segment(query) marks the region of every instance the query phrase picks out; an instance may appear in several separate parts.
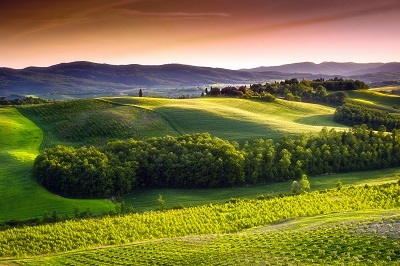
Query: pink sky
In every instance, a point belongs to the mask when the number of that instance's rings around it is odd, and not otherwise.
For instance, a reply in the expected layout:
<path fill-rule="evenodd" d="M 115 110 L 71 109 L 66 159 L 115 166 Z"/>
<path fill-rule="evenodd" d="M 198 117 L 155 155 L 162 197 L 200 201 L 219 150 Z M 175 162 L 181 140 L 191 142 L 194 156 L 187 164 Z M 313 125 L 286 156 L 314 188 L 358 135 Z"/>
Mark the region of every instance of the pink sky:
<path fill-rule="evenodd" d="M 400 61 L 400 0 L 304 0 L 165 0 L 122 0 L 118 1 L 90 0 L 71 1 L 67 0 L 49 1 L 6 0 L 1 2 L 0 15 L 0 67 L 23 68 L 29 66 L 47 66 L 63 62 L 80 61 L 89 61 L 113 64 L 158 64 L 177 63 L 235 69 L 308 61 L 319 63 L 324 61 L 353 62 L 385 62 Z"/>

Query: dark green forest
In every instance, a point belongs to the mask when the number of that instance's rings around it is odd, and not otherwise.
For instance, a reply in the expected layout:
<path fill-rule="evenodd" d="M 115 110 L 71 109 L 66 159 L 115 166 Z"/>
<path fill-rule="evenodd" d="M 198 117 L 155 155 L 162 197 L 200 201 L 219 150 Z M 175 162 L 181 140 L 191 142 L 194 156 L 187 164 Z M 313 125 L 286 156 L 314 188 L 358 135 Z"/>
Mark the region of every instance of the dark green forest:
<path fill-rule="evenodd" d="M 390 132 L 394 129 L 400 129 L 400 115 L 396 114 L 392 114 L 388 112 L 353 104 L 347 103 L 336 109 L 334 116 L 334 120 L 337 122 L 352 126 L 361 124 L 365 124 L 372 128 L 376 130 L 386 130 Z M 381 127 L 384 126 L 384 128 Z"/>
<path fill-rule="evenodd" d="M 341 78 L 336 78 L 325 81 L 324 79 L 310 80 L 303 79 L 302 81 L 299 81 L 295 78 L 280 81 L 280 82 L 261 84 L 250 84 L 250 87 L 242 86 L 238 88 L 231 86 L 225 87 L 221 89 L 217 87 L 211 87 L 210 90 L 206 89 L 202 96 L 225 96 L 251 98 L 258 98 L 267 102 L 272 102 L 278 97 L 279 97 L 292 101 L 316 103 L 321 103 L 333 105 L 340 105 L 344 103 L 348 96 L 345 91 L 352 90 L 368 89 L 369 87 L 364 82 L 357 80 L 344 80 Z"/>
<path fill-rule="evenodd" d="M 143 141 L 133 140 L 111 142 L 103 146 L 75 148 L 60 146 L 46 150 L 35 159 L 34 172 L 38 181 L 52 192 L 69 197 L 94 198 L 128 194 L 138 188 L 193 188 L 237 186 L 295 179 L 299 179 L 304 174 L 308 175 L 378 169 L 400 165 L 400 131 L 394 130 L 390 135 L 382 131 L 375 132 L 365 125 L 353 127 L 350 131 L 339 131 L 323 129 L 318 135 L 304 135 L 296 137 L 285 137 L 275 143 L 271 140 L 255 140 L 251 143 L 245 143 L 242 148 L 236 143 L 214 138 L 207 133 L 173 137 L 151 138 Z"/>

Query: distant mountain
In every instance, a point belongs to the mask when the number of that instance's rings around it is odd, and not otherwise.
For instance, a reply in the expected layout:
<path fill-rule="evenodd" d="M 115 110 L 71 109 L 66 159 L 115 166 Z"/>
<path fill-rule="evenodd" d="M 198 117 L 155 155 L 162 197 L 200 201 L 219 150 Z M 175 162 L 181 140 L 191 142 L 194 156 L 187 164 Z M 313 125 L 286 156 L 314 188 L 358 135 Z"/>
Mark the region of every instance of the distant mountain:
<path fill-rule="evenodd" d="M 203 67 L 175 64 L 171 64 L 155 66 L 135 65 L 112 65 L 87 62 L 73 62 L 71 63 L 64 63 L 48 67 L 30 67 L 20 70 L 5 68 L 0 68 L 0 96 L 10 97 L 16 95 L 32 95 L 91 94 L 113 94 L 128 93 L 142 88 L 157 89 L 180 89 L 184 87 L 202 87 L 214 84 L 227 84 L 234 85 L 239 84 L 264 83 L 269 81 L 295 78 L 300 79 L 305 78 L 310 79 L 323 78 L 327 79 L 337 76 L 362 80 L 366 82 L 400 81 L 400 63 L 375 63 L 367 64 L 327 62 L 316 64 L 308 62 L 272 67 L 263 67 L 249 70 L 232 70 L 220 68 Z"/>
<path fill-rule="evenodd" d="M 359 75 L 375 73 L 389 72 L 390 73 L 396 73 L 400 72 L 400 63 L 396 62 L 391 62 L 393 63 L 388 63 L 375 67 L 368 68 L 366 69 L 362 69 L 355 71 L 350 71 L 347 73 L 345 74 L 354 76 L 355 75 Z"/>
<path fill-rule="evenodd" d="M 48 67 L 29 67 L 21 70 L 17 70 L 8 68 L 0 68 L 0 96 L 15 95 L 37 94 L 41 95 L 48 94 L 91 94 L 95 93 L 99 94 L 104 93 L 108 94 L 128 91 L 140 87 L 151 87 L 178 88 L 186 86 L 208 86 L 215 83 L 232 84 L 263 83 L 268 80 L 275 79 L 285 79 L 288 75 L 284 73 L 270 72 L 263 73 L 240 71 L 217 68 L 202 67 L 174 64 L 155 66 L 133 65 L 117 65 L 99 64 L 88 62 L 74 62 L 60 64 Z"/>
<path fill-rule="evenodd" d="M 366 64 L 348 62 L 350 63 L 325 62 L 317 64 L 310 62 L 304 62 L 300 63 L 287 64 L 279 66 L 264 67 L 260 67 L 249 69 L 242 69 L 243 71 L 254 72 L 274 71 L 286 73 L 306 73 L 316 75 L 320 74 L 325 75 L 347 75 L 350 73 L 361 74 L 365 74 L 370 72 L 363 72 L 364 70 L 377 68 L 386 65 L 383 63 L 364 63 Z"/>

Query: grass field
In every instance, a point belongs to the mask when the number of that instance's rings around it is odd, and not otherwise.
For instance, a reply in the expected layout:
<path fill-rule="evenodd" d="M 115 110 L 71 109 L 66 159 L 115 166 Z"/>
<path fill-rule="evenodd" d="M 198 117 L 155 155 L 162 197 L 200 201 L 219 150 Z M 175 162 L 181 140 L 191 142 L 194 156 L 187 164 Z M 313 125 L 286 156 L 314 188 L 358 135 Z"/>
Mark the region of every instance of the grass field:
<path fill-rule="evenodd" d="M 324 126 L 340 128 L 345 128 L 342 124 L 335 123 L 332 118 L 335 108 L 314 104 L 292 102 L 277 100 L 273 103 L 265 103 L 253 100 L 240 99 L 234 98 L 221 98 L 173 99 L 166 99 L 127 97 L 123 98 L 107 98 L 107 100 L 117 103 L 135 106 L 151 110 L 161 115 L 164 119 L 170 123 L 175 130 L 182 134 L 186 133 L 209 132 L 212 136 L 216 136 L 225 139 L 242 143 L 247 140 L 260 139 L 278 139 L 284 135 L 304 133 L 315 133 L 320 131 Z"/>
<path fill-rule="evenodd" d="M 104 200 L 76 200 L 62 198 L 47 191 L 38 185 L 32 176 L 32 167 L 34 158 L 39 154 L 39 146 L 43 137 L 42 131 L 33 123 L 18 112 L 18 110 L 12 107 L 6 108 L 0 108 L 0 121 L 2 121 L 0 144 L 0 188 L 2 195 L 0 198 L 0 222 L 15 219 L 27 219 L 33 217 L 37 217 L 41 218 L 45 212 L 52 213 L 55 209 L 58 215 L 62 216 L 66 214 L 72 216 L 74 208 L 78 207 L 82 212 L 88 208 L 93 212 L 101 212 L 114 210 L 114 206 L 110 201 Z"/>
<path fill-rule="evenodd" d="M 181 206 L 193 206 L 204 205 L 210 203 L 222 203 L 227 201 L 232 198 L 244 198 L 253 199 L 260 195 L 269 196 L 276 196 L 280 194 L 290 194 L 292 181 L 274 183 L 245 187 L 219 188 L 207 189 L 164 189 L 140 190 L 124 198 L 128 206 L 133 207 L 138 211 L 146 211 L 155 210 L 160 207 L 157 200 L 161 194 L 166 203 L 166 208 L 171 208 Z M 312 177 L 308 177 L 311 184 L 311 190 L 318 191 L 326 189 L 334 189 L 339 179 L 345 187 L 348 186 L 376 185 L 384 183 L 389 183 L 400 179 L 400 167 L 394 168 L 370 171 L 327 175 Z"/>
<path fill-rule="evenodd" d="M 391 112 L 400 113 L 400 96 L 386 94 L 381 92 L 377 89 L 373 89 L 371 90 L 347 91 L 348 94 L 351 101 L 364 106 L 372 108 L 376 108 Z M 384 88 L 379 88 L 382 89 Z"/>

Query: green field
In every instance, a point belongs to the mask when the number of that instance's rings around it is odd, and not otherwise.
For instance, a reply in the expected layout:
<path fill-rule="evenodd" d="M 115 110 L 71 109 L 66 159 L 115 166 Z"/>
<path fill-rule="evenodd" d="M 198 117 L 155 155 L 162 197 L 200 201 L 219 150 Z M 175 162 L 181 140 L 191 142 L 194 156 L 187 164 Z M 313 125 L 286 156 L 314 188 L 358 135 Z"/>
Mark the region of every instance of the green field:
<path fill-rule="evenodd" d="M 400 265 L 400 236 L 399 185 L 370 186 L 397 182 L 400 177 L 400 167 L 388 169 L 309 177 L 312 192 L 296 196 L 276 197 L 281 194 L 290 194 L 292 181 L 243 187 L 208 189 L 159 189 L 138 191 L 122 199 L 140 212 L 123 216 L 68 221 L 0 231 L 0 265 L 139 265 Z M 114 210 L 114 204 L 108 200 L 92 200 L 66 199 L 50 193 L 36 183 L 32 175 L 32 164 L 40 149 L 61 144 L 76 146 L 96 144 L 115 139 L 152 137 L 202 132 L 209 132 L 213 136 L 241 143 L 259 138 L 276 140 L 285 135 L 319 132 L 323 127 L 348 128 L 332 121 L 333 108 L 321 105 L 277 100 L 273 103 L 231 98 L 164 99 L 158 98 L 116 97 L 63 102 L 49 104 L 0 108 L 0 118 L 3 123 L 0 136 L 0 188 L 3 193 L 0 202 L 0 222 L 15 219 L 41 218 L 45 212 L 50 215 L 55 209 L 60 217 L 68 214 L 71 218 L 76 207 L 83 211 L 88 208 L 95 213 Z M 352 100 L 368 106 L 396 112 L 393 106 L 399 106 L 399 98 L 378 92 L 356 91 L 348 93 Z M 153 212 L 161 206 L 157 200 L 161 194 L 168 208 L 187 208 Z M 334 189 L 340 179 L 345 188 L 339 191 Z M 260 195 L 274 198 L 260 201 Z"/>
<path fill-rule="evenodd" d="M 213 136 L 241 143 L 255 139 L 278 139 L 284 135 L 304 133 L 317 133 L 324 127 L 346 128 L 346 127 L 333 121 L 332 116 L 335 110 L 334 108 L 316 104 L 283 101 L 279 99 L 272 103 L 266 103 L 254 100 L 250 100 L 233 98 L 221 98 L 171 99 L 166 99 L 127 97 L 123 98 L 104 98 L 110 101 L 126 105 L 135 106 L 151 110 L 159 114 L 172 125 L 175 130 L 182 134 L 189 133 L 208 132 Z"/>
<path fill-rule="evenodd" d="M 291 220 L 274 225 L 253 229 L 238 233 L 230 234 L 204 235 L 138 242 L 132 245 L 127 245 L 73 252 L 16 261 L 23 265 L 158 265 L 398 265 L 400 258 L 398 246 L 400 215 L 399 211 L 359 211 L 338 213 Z"/>
<path fill-rule="evenodd" d="M 157 114 L 146 109 L 127 106 L 116 105 L 111 103 L 94 99 L 82 99 L 77 100 L 57 102 L 49 104 L 18 106 L 18 110 L 41 128 L 45 133 L 45 137 L 43 142 L 41 148 L 52 147 L 56 145 L 78 146 L 89 145 L 97 145 L 113 139 L 121 139 L 134 138 L 139 139 L 176 134 L 174 130 Z"/>
<path fill-rule="evenodd" d="M 61 215 L 72 212 L 75 205 L 82 211 L 88 207 L 94 212 L 113 209 L 109 201 L 76 201 L 62 199 L 47 192 L 35 183 L 31 176 L 31 167 L 33 159 L 38 153 L 38 146 L 43 138 L 42 147 L 51 147 L 60 144 L 76 146 L 99 143 L 112 139 L 133 137 L 141 139 L 148 137 L 200 132 L 209 132 L 213 135 L 225 139 L 242 142 L 258 138 L 269 138 L 278 139 L 285 134 L 311 133 L 318 132 L 323 126 L 345 128 L 331 120 L 334 108 L 320 105 L 279 100 L 273 103 L 265 103 L 254 100 L 227 98 L 170 99 L 160 98 L 117 97 L 118 98 L 87 99 L 76 101 L 58 102 L 51 104 L 19 106 L 18 110 L 37 124 L 44 132 L 44 137 L 42 131 L 12 108 L 1 110 L 14 110 L 2 113 L 6 126 L 8 120 L 14 121 L 18 116 L 20 127 L 24 127 L 20 133 L 20 141 L 33 141 L 28 144 L 31 150 L 27 150 L 24 145 L 14 143 L 17 134 L 11 125 L 3 128 L 8 132 L 2 139 L 3 144 L 9 141 L 9 145 L 2 145 L 2 161 L 9 162 L 0 171 L 2 184 L 13 184 L 7 193 L 13 193 L 13 203 L 6 205 L 6 198 L 0 201 L 0 206 L 7 206 L 8 210 L 0 214 L 0 221 L 15 219 L 24 219 L 32 217 L 41 217 L 45 211 L 51 213 L 54 209 Z M 212 202 L 223 202 L 231 198 L 254 198 L 260 195 L 273 195 L 290 192 L 290 182 L 269 184 L 259 186 L 209 190 L 148 190 L 139 191 L 125 198 L 127 204 L 141 211 L 157 209 L 157 199 L 159 194 L 163 195 L 168 207 L 200 205 Z M 312 189 L 333 188 L 339 178 L 345 185 L 360 182 L 378 182 L 385 176 L 395 173 L 396 169 L 363 173 L 311 178 Z M 32 135 L 29 130 L 35 131 L 39 138 L 25 138 Z M 27 158 L 17 160 L 17 156 Z M 15 155 L 6 157 L 10 152 Z M 115 123 L 110 125 L 110 120 Z"/>
<path fill-rule="evenodd" d="M 39 154 L 39 147 L 43 137 L 42 131 L 33 123 L 18 112 L 18 110 L 12 107 L 0 108 L 0 119 L 2 122 L 0 144 L 0 159 L 1 163 L 0 172 L 0 188 L 2 192 L 0 199 L 0 222 L 15 219 L 27 219 L 33 217 L 42 217 L 46 211 L 50 216 L 55 209 L 58 215 L 62 216 L 66 214 L 72 216 L 74 208 L 78 207 L 82 212 L 88 208 L 93 212 L 102 212 L 114 210 L 114 204 L 107 200 L 88 200 L 68 199 L 62 198 L 47 191 L 36 183 L 32 176 L 32 167 L 34 158 Z"/>
<path fill-rule="evenodd" d="M 357 104 L 372 108 L 376 108 L 390 112 L 400 112 L 400 96 L 396 95 L 391 95 L 380 92 L 378 89 L 374 89 L 370 90 L 348 91 L 347 92 L 351 101 Z"/>
<path fill-rule="evenodd" d="M 292 181 L 274 183 L 242 187 L 203 189 L 164 189 L 140 190 L 124 198 L 128 206 L 133 207 L 138 211 L 146 211 L 155 210 L 160 207 L 157 201 L 160 194 L 166 202 L 166 208 L 172 208 L 182 206 L 193 206 L 204 205 L 210 203 L 222 203 L 227 201 L 232 198 L 253 199 L 261 195 L 268 196 L 277 196 L 280 194 L 290 194 Z M 309 177 L 311 185 L 311 190 L 318 191 L 335 188 L 339 179 L 342 183 L 344 187 L 349 186 L 376 185 L 384 183 L 388 183 L 396 181 L 400 179 L 400 167 L 394 168 L 362 172 L 356 172 Z"/>
<path fill-rule="evenodd" d="M 187 265 L 232 263 L 237 262 L 245 264 L 280 258 L 282 264 L 293 263 L 342 264 L 358 262 L 365 264 L 389 262 L 396 262 L 400 261 L 399 244 L 400 213 L 399 208 L 399 183 L 393 183 L 376 186 L 336 189 L 323 192 L 312 192 L 294 196 L 278 197 L 265 200 L 244 200 L 215 205 L 210 204 L 197 207 L 159 212 L 150 212 L 114 217 L 73 221 L 0 231 L 0 257 L 28 265 L 71 265 L 106 265 L 159 264 L 172 265 L 183 264 Z"/>

